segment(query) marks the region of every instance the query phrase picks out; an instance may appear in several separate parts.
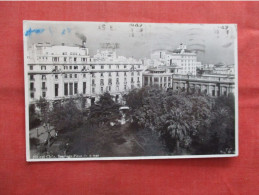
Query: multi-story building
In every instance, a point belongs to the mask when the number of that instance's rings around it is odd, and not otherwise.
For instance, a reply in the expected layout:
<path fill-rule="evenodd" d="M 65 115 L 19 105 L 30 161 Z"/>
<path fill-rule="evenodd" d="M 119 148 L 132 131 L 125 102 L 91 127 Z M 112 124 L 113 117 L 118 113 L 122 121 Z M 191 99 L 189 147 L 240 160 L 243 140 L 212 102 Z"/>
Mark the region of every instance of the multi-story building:
<path fill-rule="evenodd" d="M 184 91 L 193 90 L 207 94 L 211 96 L 216 96 L 227 95 L 230 93 L 235 93 L 235 77 L 232 75 L 205 75 L 201 76 L 181 75 L 173 75 L 172 79 L 173 81 L 173 90 L 180 90 Z"/>
<path fill-rule="evenodd" d="M 61 45 L 41 44 L 43 43 L 35 44 L 29 49 L 29 53 L 27 61 L 27 67 L 29 87 L 29 101 L 31 104 L 42 97 L 48 100 L 56 100 L 65 98 L 74 97 L 81 94 L 87 98 L 87 103 L 89 104 L 97 98 L 101 94 L 105 92 L 109 92 L 115 96 L 117 100 L 122 94 L 131 89 L 142 86 L 142 74 L 143 66 L 141 61 L 131 58 L 127 58 L 120 56 L 116 57 L 116 52 L 112 51 L 98 51 L 96 55 L 91 58 L 89 55 L 88 48 L 85 47 L 85 42 L 83 42 L 82 46 Z"/>
<path fill-rule="evenodd" d="M 158 60 L 160 60 L 162 64 L 169 66 L 174 65 L 181 67 L 179 74 L 188 75 L 196 75 L 196 68 L 201 66 L 201 62 L 197 61 L 197 54 L 194 52 L 190 50 L 188 50 L 186 45 L 182 44 L 180 44 L 180 46 L 176 49 L 172 51 L 158 50 L 154 51 L 151 55 L 151 59 Z"/>
<path fill-rule="evenodd" d="M 115 51 L 109 51 L 105 50 L 103 51 L 97 51 L 97 54 L 93 56 L 92 60 L 89 64 L 91 67 L 89 71 L 90 75 L 90 80 L 91 96 L 94 98 L 98 98 L 99 95 L 105 92 L 109 92 L 111 94 L 115 96 L 116 101 L 122 97 L 122 95 L 133 89 L 142 87 L 142 77 L 143 65 L 141 60 L 137 60 L 132 58 L 127 58 L 123 56 L 117 56 Z"/>
<path fill-rule="evenodd" d="M 154 68 L 150 68 L 146 70 L 143 74 L 143 86 L 155 86 L 164 89 L 172 88 L 173 84 L 172 80 L 172 76 L 177 70 L 178 72 L 178 67 L 176 66 L 161 66 Z"/>

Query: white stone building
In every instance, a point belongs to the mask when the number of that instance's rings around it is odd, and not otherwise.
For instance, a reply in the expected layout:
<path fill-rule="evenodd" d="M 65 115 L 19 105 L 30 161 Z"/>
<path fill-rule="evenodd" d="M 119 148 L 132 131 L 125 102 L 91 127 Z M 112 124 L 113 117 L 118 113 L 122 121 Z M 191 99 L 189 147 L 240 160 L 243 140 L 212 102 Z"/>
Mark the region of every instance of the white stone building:
<path fill-rule="evenodd" d="M 158 50 L 154 51 L 151 55 L 151 59 L 158 60 L 160 60 L 161 63 L 167 66 L 171 66 L 174 65 L 180 67 L 178 74 L 189 75 L 196 75 L 196 68 L 201 66 L 201 62 L 197 61 L 197 57 L 196 53 L 191 51 L 192 50 L 188 50 L 186 45 L 182 44 L 180 44 L 180 46 L 176 49 L 172 51 Z"/>
<path fill-rule="evenodd" d="M 48 100 L 55 100 L 72 97 L 75 97 L 80 94 L 87 97 L 87 103 L 89 104 L 98 98 L 99 95 L 105 92 L 110 92 L 117 100 L 124 93 L 136 87 L 142 87 L 142 74 L 143 66 L 141 61 L 131 58 L 127 58 L 120 56 L 116 57 L 116 52 L 112 51 L 98 51 L 96 55 L 90 58 L 88 48 L 85 47 L 85 42 L 83 42 L 82 46 L 60 45 L 52 45 L 48 43 L 41 43 L 35 44 L 30 48 L 28 49 L 27 68 L 29 88 L 29 101 L 31 104 L 42 97 Z"/>

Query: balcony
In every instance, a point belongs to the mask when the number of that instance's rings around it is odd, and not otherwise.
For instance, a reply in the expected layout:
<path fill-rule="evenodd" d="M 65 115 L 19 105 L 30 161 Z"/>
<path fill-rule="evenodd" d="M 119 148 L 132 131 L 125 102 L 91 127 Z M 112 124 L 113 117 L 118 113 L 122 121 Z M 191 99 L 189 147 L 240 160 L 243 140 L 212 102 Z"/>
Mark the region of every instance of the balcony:
<path fill-rule="evenodd" d="M 34 88 L 30 88 L 31 93 L 32 92 L 35 92 L 37 90 Z"/>
<path fill-rule="evenodd" d="M 47 87 L 42 87 L 41 89 L 44 91 L 48 90 L 47 89 Z"/>

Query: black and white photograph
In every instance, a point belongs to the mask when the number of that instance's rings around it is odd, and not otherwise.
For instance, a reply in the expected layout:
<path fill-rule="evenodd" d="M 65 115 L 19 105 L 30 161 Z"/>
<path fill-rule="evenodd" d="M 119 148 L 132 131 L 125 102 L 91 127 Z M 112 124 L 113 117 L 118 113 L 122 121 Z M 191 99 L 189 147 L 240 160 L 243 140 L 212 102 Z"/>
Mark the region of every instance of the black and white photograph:
<path fill-rule="evenodd" d="M 164 159 L 185 158 L 234 157 L 238 155 L 238 103 L 237 24 L 203 24 L 112 22 L 23 21 L 24 54 L 25 98 L 26 124 L 26 161 L 62 161 L 85 160 Z"/>

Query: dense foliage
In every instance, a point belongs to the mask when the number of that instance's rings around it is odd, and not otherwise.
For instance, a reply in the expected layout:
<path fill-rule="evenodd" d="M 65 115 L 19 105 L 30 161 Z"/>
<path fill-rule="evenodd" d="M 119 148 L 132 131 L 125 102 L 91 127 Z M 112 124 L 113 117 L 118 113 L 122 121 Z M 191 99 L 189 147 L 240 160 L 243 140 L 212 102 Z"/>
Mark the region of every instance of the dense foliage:
<path fill-rule="evenodd" d="M 29 107 L 29 129 L 35 128 L 35 127 L 39 126 L 41 122 L 39 116 L 36 112 L 35 105 L 33 104 L 32 103 Z"/>
<path fill-rule="evenodd" d="M 128 104 L 132 109 L 132 116 L 134 124 L 141 129 L 146 128 L 150 129 L 150 131 L 156 131 L 164 140 L 169 150 L 174 154 L 221 153 L 229 153 L 234 151 L 234 100 L 233 96 L 226 97 L 222 96 L 215 99 L 200 93 L 191 93 L 167 91 L 168 92 L 155 88 L 148 88 L 139 90 L 131 91 L 126 99 Z M 131 97 L 137 97 L 134 99 Z"/>
<path fill-rule="evenodd" d="M 53 108 L 51 109 L 50 116 L 50 124 L 55 127 L 53 128 L 57 131 L 64 130 L 73 130 L 81 126 L 83 122 L 83 114 L 81 110 L 77 107 L 76 103 L 73 99 L 69 99 L 68 101 L 62 103 L 59 101 L 53 103 Z"/>

